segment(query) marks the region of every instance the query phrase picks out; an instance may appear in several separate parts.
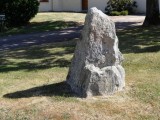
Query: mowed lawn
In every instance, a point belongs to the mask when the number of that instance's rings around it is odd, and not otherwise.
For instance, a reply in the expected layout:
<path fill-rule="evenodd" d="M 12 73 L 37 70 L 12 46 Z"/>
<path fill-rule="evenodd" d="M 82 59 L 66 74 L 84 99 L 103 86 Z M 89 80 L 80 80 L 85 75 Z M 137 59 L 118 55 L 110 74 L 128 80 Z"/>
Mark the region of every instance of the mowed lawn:
<path fill-rule="evenodd" d="M 84 13 L 75 13 L 59 12 L 53 12 L 55 13 L 50 12 L 48 13 L 39 13 L 32 19 L 31 19 L 30 23 L 24 26 L 18 27 L 9 28 L 5 28 L 5 30 L 4 31 L 0 33 L 0 36 L 4 36 L 18 34 L 23 34 L 39 32 L 45 32 L 49 31 L 65 29 L 65 28 L 79 26 L 84 22 L 84 19 L 86 14 Z"/>
<path fill-rule="evenodd" d="M 119 38 L 119 45 L 120 49 L 123 54 L 125 59 L 123 63 L 126 73 L 126 86 L 125 90 L 114 95 L 103 98 L 101 97 L 97 97 L 86 99 L 75 97 L 64 82 L 71 62 L 77 39 L 75 39 L 65 42 L 39 45 L 30 47 L 11 50 L 1 51 L 0 56 L 0 120 L 50 120 L 48 119 L 57 120 L 122 120 L 159 120 L 160 116 L 160 26 L 148 28 L 136 27 L 116 31 Z M 63 21 L 84 22 L 84 14 L 77 13 L 75 18 L 75 14 L 57 13 L 56 18 L 54 13 L 42 13 L 35 17 L 33 21 L 48 21 L 56 20 L 53 21 Z M 49 17 L 47 18 L 40 17 L 44 15 Z M 74 18 L 71 21 L 70 18 Z"/>

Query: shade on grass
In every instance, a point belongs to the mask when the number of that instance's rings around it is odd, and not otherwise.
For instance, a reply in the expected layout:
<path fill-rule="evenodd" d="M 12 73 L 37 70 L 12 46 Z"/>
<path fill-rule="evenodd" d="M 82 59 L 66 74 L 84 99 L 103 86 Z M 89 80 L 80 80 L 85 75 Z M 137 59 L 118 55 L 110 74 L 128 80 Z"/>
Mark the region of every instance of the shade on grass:
<path fill-rule="evenodd" d="M 126 73 L 126 89 L 125 91 L 107 99 L 103 99 L 87 101 L 83 100 L 77 100 L 64 83 L 68 70 L 77 40 L 70 40 L 66 42 L 60 42 L 27 47 L 16 49 L 1 51 L 0 54 L 0 102 L 0 116 L 4 119 L 12 118 L 15 119 L 21 118 L 26 119 L 50 118 L 51 119 L 57 118 L 58 119 L 63 119 L 66 114 L 75 120 L 75 116 L 82 119 L 86 119 L 90 117 L 102 119 L 108 118 L 115 119 L 159 119 L 160 98 L 160 80 L 159 82 L 160 74 L 160 32 L 159 25 L 155 27 L 147 28 L 136 27 L 128 29 L 118 30 L 117 34 L 120 42 L 119 46 L 125 58 L 124 65 Z M 74 112 L 79 113 L 75 115 Z"/>

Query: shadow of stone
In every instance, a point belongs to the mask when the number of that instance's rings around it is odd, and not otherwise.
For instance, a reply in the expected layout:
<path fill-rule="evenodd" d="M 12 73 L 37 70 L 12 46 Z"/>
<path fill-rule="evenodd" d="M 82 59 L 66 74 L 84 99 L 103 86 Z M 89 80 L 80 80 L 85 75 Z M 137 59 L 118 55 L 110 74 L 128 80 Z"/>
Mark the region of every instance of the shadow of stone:
<path fill-rule="evenodd" d="M 53 96 L 57 96 L 70 97 L 74 97 L 76 96 L 74 92 L 73 93 L 69 85 L 65 82 L 61 82 L 59 83 L 58 83 L 47 85 L 36 87 L 25 90 L 15 92 L 11 93 L 9 93 L 2 96 L 5 98 L 9 98 L 13 99 L 24 98 L 35 97 L 48 96 L 52 97 Z"/>

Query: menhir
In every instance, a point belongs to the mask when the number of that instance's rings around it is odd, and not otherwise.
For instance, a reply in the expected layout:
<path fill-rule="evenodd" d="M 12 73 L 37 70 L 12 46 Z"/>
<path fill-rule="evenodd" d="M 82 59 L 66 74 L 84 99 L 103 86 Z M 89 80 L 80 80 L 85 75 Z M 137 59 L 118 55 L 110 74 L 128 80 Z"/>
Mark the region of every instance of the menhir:
<path fill-rule="evenodd" d="M 109 17 L 102 12 L 96 8 L 94 7 L 89 10 L 85 20 L 85 24 L 82 33 L 82 38 L 78 41 L 69 71 L 67 78 L 67 82 L 71 87 L 72 90 L 80 96 L 82 97 L 86 97 L 100 95 L 104 96 L 115 93 L 117 91 L 122 91 L 125 86 L 125 72 L 122 66 L 121 65 L 123 58 L 123 57 L 118 47 L 118 39 L 116 35 L 115 26 L 114 22 L 111 21 Z"/>

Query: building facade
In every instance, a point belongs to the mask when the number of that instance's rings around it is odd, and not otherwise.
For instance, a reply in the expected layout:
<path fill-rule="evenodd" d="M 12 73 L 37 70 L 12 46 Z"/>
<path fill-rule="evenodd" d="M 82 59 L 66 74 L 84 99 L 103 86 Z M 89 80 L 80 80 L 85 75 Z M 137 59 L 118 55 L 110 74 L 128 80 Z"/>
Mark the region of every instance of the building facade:
<path fill-rule="evenodd" d="M 40 12 L 53 11 L 67 11 L 80 12 L 85 11 L 92 7 L 96 7 L 104 12 L 107 5 L 108 0 L 39 0 L 40 2 L 39 10 Z M 138 7 L 135 9 L 137 13 L 145 13 L 146 9 L 146 0 L 135 0 L 137 3 Z"/>

